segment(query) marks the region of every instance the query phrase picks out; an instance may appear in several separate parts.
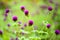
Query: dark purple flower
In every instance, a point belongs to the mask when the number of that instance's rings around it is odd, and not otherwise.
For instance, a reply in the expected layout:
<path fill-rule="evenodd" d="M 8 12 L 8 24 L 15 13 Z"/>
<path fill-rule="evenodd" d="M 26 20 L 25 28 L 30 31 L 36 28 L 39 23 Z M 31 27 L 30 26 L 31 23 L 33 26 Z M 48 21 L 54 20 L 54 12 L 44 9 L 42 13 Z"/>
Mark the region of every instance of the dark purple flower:
<path fill-rule="evenodd" d="M 8 15 L 9 14 L 5 13 L 4 16 L 7 17 Z"/>
<path fill-rule="evenodd" d="M 15 40 L 19 40 L 17 36 Z"/>
<path fill-rule="evenodd" d="M 50 28 L 52 26 L 49 24 L 47 24 L 47 28 Z"/>
<path fill-rule="evenodd" d="M 28 25 L 25 23 L 24 26 L 25 27 Z"/>
<path fill-rule="evenodd" d="M 60 31 L 59 30 L 55 30 L 55 34 L 57 35 L 60 34 Z"/>
<path fill-rule="evenodd" d="M 13 21 L 17 21 L 18 17 L 17 19 L 17 16 L 13 16 L 12 19 Z"/>
<path fill-rule="evenodd" d="M 6 8 L 5 13 L 9 13 L 9 9 L 7 9 Z"/>
<path fill-rule="evenodd" d="M 20 7 L 23 12 L 25 9 L 25 8 L 26 7 L 22 6 Z"/>
<path fill-rule="evenodd" d="M 0 35 L 4 34 L 3 33 L 1 29 L 0 31 Z"/>
<path fill-rule="evenodd" d="M 33 24 L 33 20 L 29 20 L 29 26 L 32 26 Z"/>
<path fill-rule="evenodd" d="M 50 5 L 48 8 L 49 11 L 52 11 L 52 7 Z"/>
<path fill-rule="evenodd" d="M 7 24 L 8 27 L 10 27 L 10 24 Z"/>
<path fill-rule="evenodd" d="M 28 16 L 29 11 L 28 10 L 24 10 L 25 15 Z"/>

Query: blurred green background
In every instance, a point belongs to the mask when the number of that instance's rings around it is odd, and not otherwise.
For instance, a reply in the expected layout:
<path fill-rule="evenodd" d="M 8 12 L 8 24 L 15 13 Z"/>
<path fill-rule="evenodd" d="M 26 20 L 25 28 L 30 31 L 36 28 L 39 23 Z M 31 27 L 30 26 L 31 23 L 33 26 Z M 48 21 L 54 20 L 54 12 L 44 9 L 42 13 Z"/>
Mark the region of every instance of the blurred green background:
<path fill-rule="evenodd" d="M 3 32 L 3 35 L 0 35 L 0 40 L 10 40 L 10 38 L 13 38 L 15 40 L 16 37 L 20 38 L 18 39 L 21 40 L 60 40 L 60 35 L 56 35 L 55 32 L 55 30 L 58 29 L 60 30 L 60 2 L 59 4 L 60 0 L 53 0 L 52 4 L 49 0 L 1 0 L 0 3 L 0 30 L 4 31 Z M 24 15 L 24 14 L 23 10 L 22 12 L 20 8 L 21 6 L 25 6 L 26 9 L 29 10 L 29 16 L 28 17 Z M 25 22 L 28 26 L 28 21 L 30 20 L 33 20 L 34 22 L 35 23 L 31 26 L 29 26 L 25 27 L 23 31 L 21 28 L 22 26 L 23 28 Z M 53 10 L 52 11 L 48 11 L 47 7 L 46 9 L 41 8 L 41 6 L 46 5 L 48 8 L 48 6 L 52 6 Z M 5 22 L 4 20 L 5 17 L 4 16 L 6 8 L 10 9 L 9 10 L 8 16 L 7 17 Z M 18 18 L 18 19 L 15 23 L 12 19 L 12 16 L 14 16 L 15 14 Z M 48 29 L 46 26 L 46 24 L 49 24 L 47 23 L 51 24 L 51 27 Z M 21 35 L 20 33 L 22 32 L 27 33 L 25 35 Z M 37 26 L 38 29 L 36 30 L 34 30 L 34 26 Z M 18 26 L 18 22 L 22 22 L 23 23 L 19 25 L 21 26 Z M 11 26 L 9 28 L 7 25 L 9 22 Z M 57 9 L 55 9 L 56 7 L 57 5 Z"/>

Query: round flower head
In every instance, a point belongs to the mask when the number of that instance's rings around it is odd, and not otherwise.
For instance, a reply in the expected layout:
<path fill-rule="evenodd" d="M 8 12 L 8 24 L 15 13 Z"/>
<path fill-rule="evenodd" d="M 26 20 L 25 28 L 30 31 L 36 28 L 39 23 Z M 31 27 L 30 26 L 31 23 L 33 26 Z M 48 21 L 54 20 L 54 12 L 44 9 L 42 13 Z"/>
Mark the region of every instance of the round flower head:
<path fill-rule="evenodd" d="M 8 13 L 9 11 L 9 9 L 7 9 L 6 8 L 5 13 Z"/>
<path fill-rule="evenodd" d="M 17 21 L 18 17 L 17 19 L 17 16 L 13 16 L 12 19 L 13 21 Z"/>
<path fill-rule="evenodd" d="M 49 11 L 52 11 L 52 7 L 50 5 L 48 8 Z"/>
<path fill-rule="evenodd" d="M 60 34 L 60 31 L 59 30 L 55 30 L 55 34 L 57 35 Z"/>
<path fill-rule="evenodd" d="M 25 27 L 28 25 L 25 23 L 24 26 Z"/>
<path fill-rule="evenodd" d="M 49 24 L 47 24 L 47 28 L 50 28 L 52 26 Z"/>
<path fill-rule="evenodd" d="M 3 33 L 1 29 L 0 31 L 0 35 L 4 34 Z"/>
<path fill-rule="evenodd" d="M 31 20 L 29 20 L 29 26 L 32 26 L 33 25 L 33 21 Z"/>
<path fill-rule="evenodd" d="M 17 40 L 19 40 L 17 36 L 16 39 Z"/>
<path fill-rule="evenodd" d="M 25 9 L 25 7 L 23 6 L 21 6 L 21 10 L 24 11 Z"/>
<path fill-rule="evenodd" d="M 24 10 L 25 15 L 28 16 L 29 11 L 28 10 Z"/>
<path fill-rule="evenodd" d="M 8 15 L 7 13 L 4 14 L 6 18 Z"/>
<path fill-rule="evenodd" d="M 10 24 L 7 24 L 8 27 L 10 27 Z"/>

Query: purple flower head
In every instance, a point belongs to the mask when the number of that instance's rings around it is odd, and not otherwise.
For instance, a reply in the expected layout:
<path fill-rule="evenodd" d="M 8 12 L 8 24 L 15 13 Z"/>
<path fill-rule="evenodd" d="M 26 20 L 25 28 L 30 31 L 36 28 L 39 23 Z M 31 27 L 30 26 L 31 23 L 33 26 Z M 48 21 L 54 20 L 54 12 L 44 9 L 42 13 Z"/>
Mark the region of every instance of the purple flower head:
<path fill-rule="evenodd" d="M 52 7 L 50 5 L 48 8 L 49 11 L 52 11 Z"/>
<path fill-rule="evenodd" d="M 24 10 L 25 15 L 28 16 L 29 11 L 28 10 Z"/>
<path fill-rule="evenodd" d="M 25 8 L 26 7 L 22 6 L 20 7 L 23 12 L 25 9 Z"/>
<path fill-rule="evenodd" d="M 24 26 L 25 27 L 28 25 L 25 23 Z"/>
<path fill-rule="evenodd" d="M 13 16 L 12 19 L 13 21 L 17 21 L 18 17 L 17 19 L 17 16 Z"/>
<path fill-rule="evenodd" d="M 7 17 L 8 15 L 9 14 L 5 13 L 4 16 Z"/>
<path fill-rule="evenodd" d="M 7 9 L 6 8 L 5 13 L 9 13 L 9 9 Z"/>
<path fill-rule="evenodd" d="M 29 26 L 32 26 L 33 24 L 33 20 L 29 20 Z"/>
<path fill-rule="evenodd" d="M 3 33 L 1 29 L 0 31 L 0 35 L 4 34 Z"/>
<path fill-rule="evenodd" d="M 7 24 L 8 27 L 10 27 L 10 24 Z"/>
<path fill-rule="evenodd" d="M 15 40 L 19 40 L 17 36 Z"/>
<path fill-rule="evenodd" d="M 55 30 L 55 34 L 57 35 L 60 34 L 60 30 Z"/>
<path fill-rule="evenodd" d="M 47 28 L 50 28 L 52 26 L 49 24 L 47 24 Z"/>

